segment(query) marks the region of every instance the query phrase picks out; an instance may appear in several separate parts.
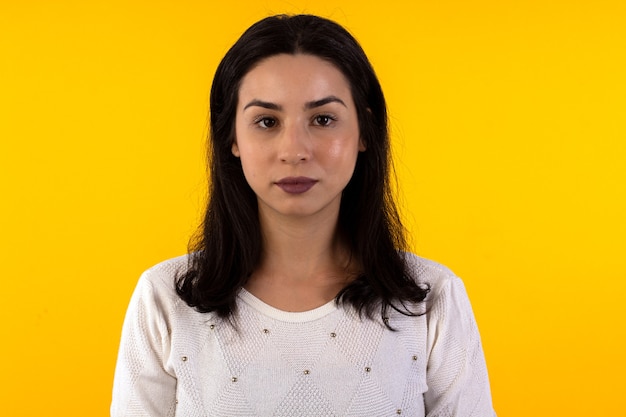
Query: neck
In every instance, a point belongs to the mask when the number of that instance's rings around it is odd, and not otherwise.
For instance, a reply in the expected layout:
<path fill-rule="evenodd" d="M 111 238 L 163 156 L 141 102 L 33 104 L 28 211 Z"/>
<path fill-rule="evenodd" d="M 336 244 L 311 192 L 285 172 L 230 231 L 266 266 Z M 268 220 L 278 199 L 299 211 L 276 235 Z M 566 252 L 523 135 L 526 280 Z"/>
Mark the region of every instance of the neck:
<path fill-rule="evenodd" d="M 260 219 L 264 242 L 264 248 L 260 270 L 291 280 L 308 280 L 318 278 L 322 275 L 347 267 L 349 250 L 338 233 L 338 216 L 321 216 L 309 218 L 275 217 L 268 215 L 261 215 Z"/>
<path fill-rule="evenodd" d="M 276 217 L 260 213 L 260 222 L 263 235 L 263 253 L 259 267 L 254 271 L 246 285 L 246 289 L 265 302 L 277 308 L 288 311 L 305 311 L 319 306 L 333 299 L 341 289 L 345 287 L 354 276 L 356 269 L 350 259 L 350 251 L 338 232 L 338 216 L 329 217 L 315 216 L 305 218 L 289 217 Z"/>

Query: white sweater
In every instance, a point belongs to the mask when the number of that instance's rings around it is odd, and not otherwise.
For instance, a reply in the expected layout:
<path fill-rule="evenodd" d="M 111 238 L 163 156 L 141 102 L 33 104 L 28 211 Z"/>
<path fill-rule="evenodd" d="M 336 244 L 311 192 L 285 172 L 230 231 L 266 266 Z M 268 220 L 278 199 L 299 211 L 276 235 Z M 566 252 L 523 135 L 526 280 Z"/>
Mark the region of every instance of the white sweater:
<path fill-rule="evenodd" d="M 334 301 L 313 310 L 304 312 L 285 312 L 271 307 L 244 290 L 239 294 L 236 327 L 211 313 L 200 313 L 189 307 L 175 292 L 174 277 L 188 265 L 185 255 L 159 264 L 143 274 L 132 297 L 124 323 L 114 383 L 111 413 L 112 417 L 149 416 L 316 416 L 331 416 L 494 417 L 486 367 L 479 334 L 463 283 L 443 266 L 411 255 L 406 255 L 418 281 L 432 285 L 427 301 L 420 308 L 428 310 L 424 316 L 410 317 L 394 312 L 389 314 L 389 324 L 398 331 L 389 331 L 380 320 L 361 319 L 350 307 L 337 307 Z"/>

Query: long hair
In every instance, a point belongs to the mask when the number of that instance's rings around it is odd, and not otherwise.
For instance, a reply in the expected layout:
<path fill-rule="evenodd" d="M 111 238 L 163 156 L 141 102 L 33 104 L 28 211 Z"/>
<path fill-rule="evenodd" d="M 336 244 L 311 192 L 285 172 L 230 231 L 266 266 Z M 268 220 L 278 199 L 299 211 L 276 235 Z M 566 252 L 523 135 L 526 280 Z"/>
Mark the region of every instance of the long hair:
<path fill-rule="evenodd" d="M 379 82 L 369 61 L 359 44 L 343 27 L 327 19 L 310 15 L 278 15 L 263 19 L 248 28 L 225 55 L 215 73 L 210 98 L 209 166 L 210 170 L 209 200 L 203 224 L 195 240 L 190 241 L 190 265 L 178 278 L 176 288 L 179 296 L 190 306 L 201 312 L 214 312 L 223 317 L 230 317 L 236 310 L 236 296 L 259 263 L 262 250 L 262 238 L 258 216 L 257 198 L 245 179 L 240 161 L 230 152 L 235 136 L 235 120 L 239 89 L 243 77 L 262 60 L 278 54 L 310 54 L 334 64 L 348 79 L 356 108 L 360 135 L 367 148 L 358 155 L 354 173 L 342 194 L 339 217 L 340 232 L 347 238 L 352 257 L 361 268 L 360 274 L 337 295 L 336 302 L 352 305 L 358 312 L 371 318 L 378 308 L 384 320 L 390 308 L 412 316 L 407 303 L 421 303 L 429 290 L 415 281 L 404 260 L 406 245 L 403 228 L 393 198 L 389 181 L 391 162 L 386 104 Z"/>

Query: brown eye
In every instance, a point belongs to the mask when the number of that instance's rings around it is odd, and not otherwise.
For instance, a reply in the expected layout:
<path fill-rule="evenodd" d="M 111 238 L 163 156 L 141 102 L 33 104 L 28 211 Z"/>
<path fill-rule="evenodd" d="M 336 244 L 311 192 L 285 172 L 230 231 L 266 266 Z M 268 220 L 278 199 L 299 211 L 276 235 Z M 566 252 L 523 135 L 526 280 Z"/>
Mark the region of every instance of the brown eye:
<path fill-rule="evenodd" d="M 261 118 L 256 122 L 260 127 L 265 128 L 270 128 L 275 127 L 277 123 L 276 120 L 270 117 L 265 117 Z"/>
<path fill-rule="evenodd" d="M 315 117 L 314 122 L 315 125 L 322 126 L 328 126 L 336 119 L 329 115 L 322 114 Z"/>

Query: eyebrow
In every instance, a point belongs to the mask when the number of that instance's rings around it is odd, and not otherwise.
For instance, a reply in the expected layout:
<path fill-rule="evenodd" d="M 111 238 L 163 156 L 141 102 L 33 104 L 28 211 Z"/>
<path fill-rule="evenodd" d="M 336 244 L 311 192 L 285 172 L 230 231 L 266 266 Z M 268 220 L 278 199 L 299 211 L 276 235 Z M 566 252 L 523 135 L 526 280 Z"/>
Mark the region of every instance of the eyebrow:
<path fill-rule="evenodd" d="M 335 102 L 347 107 L 343 100 L 333 95 L 317 100 L 312 101 L 305 103 L 304 109 L 313 109 L 331 103 Z M 244 106 L 244 110 L 248 109 L 247 108 L 255 106 L 273 110 L 282 111 L 282 106 L 271 102 L 261 101 L 263 100 L 254 99 Z"/>
<path fill-rule="evenodd" d="M 273 110 L 282 110 L 282 107 L 274 103 L 262 101 L 262 100 L 255 99 L 246 104 L 243 110 L 246 110 L 247 108 L 255 106 Z"/>
<path fill-rule="evenodd" d="M 331 96 L 326 97 L 319 100 L 308 102 L 304 105 L 306 109 L 311 109 L 323 106 L 323 105 L 334 102 L 338 103 L 344 106 L 345 107 L 347 107 L 345 103 L 339 98 L 331 95 Z"/>

